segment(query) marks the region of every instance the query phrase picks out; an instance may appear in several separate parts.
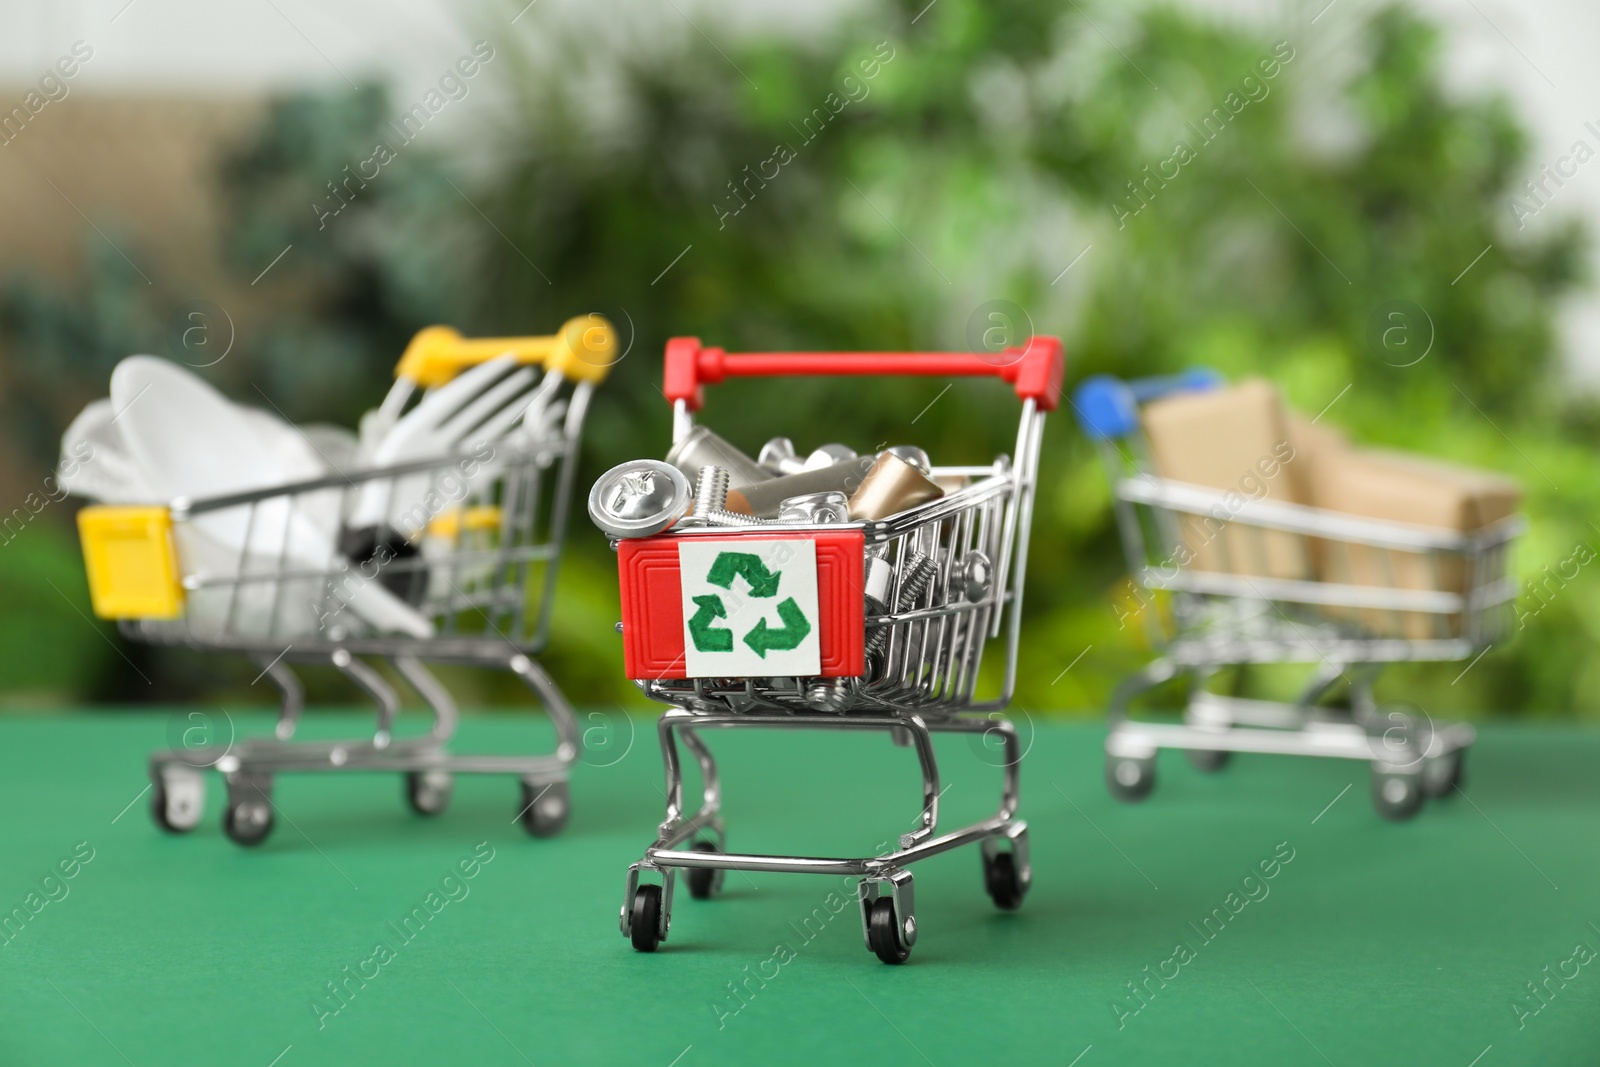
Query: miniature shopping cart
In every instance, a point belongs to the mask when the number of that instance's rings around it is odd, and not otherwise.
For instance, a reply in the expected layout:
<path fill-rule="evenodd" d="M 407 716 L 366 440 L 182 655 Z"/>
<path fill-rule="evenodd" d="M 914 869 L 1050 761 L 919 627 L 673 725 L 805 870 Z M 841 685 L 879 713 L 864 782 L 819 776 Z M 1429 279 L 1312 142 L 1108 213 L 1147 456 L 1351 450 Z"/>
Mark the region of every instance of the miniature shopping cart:
<path fill-rule="evenodd" d="M 408 348 L 380 414 L 393 420 L 418 388 L 439 388 L 468 367 L 507 354 L 543 369 L 532 401 L 548 418 L 464 454 L 443 455 L 210 499 L 182 499 L 151 507 L 88 507 L 79 520 L 96 613 L 116 620 L 129 639 L 249 656 L 282 697 L 275 737 L 234 740 L 207 719 L 150 757 L 154 819 L 169 832 L 191 831 L 203 815 L 205 769 L 218 770 L 227 786 L 224 832 L 239 845 L 259 844 L 274 824 L 273 779 L 280 772 L 385 771 L 404 775 L 404 795 L 416 813 L 438 815 L 450 801 L 455 773 L 512 774 L 522 782 L 519 820 L 534 837 L 556 835 L 568 821 L 568 771 L 580 754 L 580 736 L 570 704 L 534 659 L 545 645 L 583 422 L 592 390 L 604 378 L 616 347 L 610 325 L 594 316 L 572 320 L 556 336 L 468 340 L 441 326 L 422 331 Z M 456 703 L 429 665 L 507 668 L 529 687 L 549 714 L 558 741 L 553 755 L 452 755 L 447 747 L 458 721 Z M 331 665 L 375 703 L 378 718 L 371 738 L 334 741 L 294 741 L 304 691 L 290 663 Z M 341 530 L 336 548 L 310 557 L 292 535 L 318 515 L 346 525 L 362 500 L 384 502 L 403 492 L 420 503 L 408 533 Z M 219 518 L 254 537 L 281 528 L 278 552 L 240 552 L 232 559 L 205 551 L 204 525 Z M 432 726 L 420 736 L 396 736 L 392 729 L 401 698 L 376 665 L 386 661 L 432 711 Z M 380 601 L 412 622 L 399 632 L 362 617 L 361 608 Z"/>
<path fill-rule="evenodd" d="M 1378 706 L 1372 682 L 1387 663 L 1465 661 L 1506 639 L 1517 585 L 1507 573 L 1509 546 L 1524 528 L 1516 514 L 1471 533 L 1378 520 L 1185 483 L 1156 476 L 1141 426 L 1140 405 L 1174 393 L 1212 389 L 1221 382 L 1213 373 L 1199 372 L 1126 382 L 1102 375 L 1084 381 L 1073 398 L 1079 422 L 1101 452 L 1112 482 L 1115 512 L 1138 610 L 1159 657 L 1118 686 L 1111 699 L 1105 780 L 1112 795 L 1129 803 L 1144 799 L 1153 789 L 1157 750 L 1179 748 L 1200 771 L 1218 771 L 1234 751 L 1368 760 L 1377 811 L 1399 821 L 1415 815 L 1426 796 L 1443 796 L 1461 781 L 1463 756 L 1476 735 L 1467 724 L 1436 724 L 1417 708 Z M 1253 664 L 1305 664 L 1313 669 L 1294 703 L 1220 695 L 1206 686 L 1219 670 Z M 1136 721 L 1128 716 L 1133 699 L 1174 679 L 1188 685 L 1183 723 Z M 1363 582 L 1272 578 L 1265 559 L 1271 538 L 1322 559 L 1318 574 L 1363 578 Z M 1218 551 L 1203 557 L 1185 548 L 1198 525 L 1208 530 Z M 1349 682 L 1348 707 L 1322 705 L 1341 682 Z M 1459 584 L 1438 580 L 1440 574 L 1459 575 Z"/>
<path fill-rule="evenodd" d="M 621 931 L 640 951 L 653 951 L 668 935 L 676 869 L 685 868 L 692 897 L 711 897 L 727 870 L 801 872 L 856 877 L 866 946 L 888 964 L 904 962 L 917 938 L 911 862 L 979 841 L 987 891 L 1001 909 L 1018 908 L 1031 880 L 1026 825 L 1016 817 L 1021 750 L 1015 728 L 997 714 L 1013 693 L 1030 520 L 1044 417 L 1058 403 L 1063 367 L 1061 343 L 1049 337 L 995 355 L 838 353 L 729 354 L 680 337 L 667 344 L 664 393 L 674 405 L 676 442 L 688 437 L 706 385 L 739 376 L 830 375 L 995 376 L 1012 384 L 1023 404 L 1014 463 L 1002 456 L 989 466 L 931 467 L 931 477 L 952 488 L 942 497 L 878 521 L 770 525 L 695 501 L 696 513 L 717 519 L 701 526 L 693 516 L 664 534 L 617 541 L 626 671 L 649 697 L 671 705 L 658 724 L 666 771 L 666 816 L 656 841 L 629 870 L 621 915 Z M 914 746 L 922 773 L 923 799 L 916 829 L 899 837 L 897 849 L 868 858 L 818 858 L 726 852 L 716 765 L 700 730 L 757 727 L 887 731 L 899 743 Z M 690 597 L 708 575 L 715 585 L 720 562 L 743 560 L 744 579 L 721 575 L 730 596 L 745 590 L 747 577 L 784 584 L 748 587 L 752 598 L 771 593 L 788 639 L 815 626 L 816 657 L 803 673 L 764 656 L 736 671 L 690 667 L 686 632 L 722 617 L 721 597 Z M 981 823 L 940 832 L 939 775 L 931 735 L 942 732 L 983 734 L 1004 740 L 1004 780 L 999 810 Z M 976 699 L 981 656 L 990 640 L 1004 641 L 1005 666 L 997 695 Z M 686 813 L 677 740 L 680 734 L 702 773 L 703 796 L 698 812 Z M 732 649 L 771 640 L 765 621 L 723 645 Z M 816 601 L 787 610 L 776 598 L 813 588 Z"/>

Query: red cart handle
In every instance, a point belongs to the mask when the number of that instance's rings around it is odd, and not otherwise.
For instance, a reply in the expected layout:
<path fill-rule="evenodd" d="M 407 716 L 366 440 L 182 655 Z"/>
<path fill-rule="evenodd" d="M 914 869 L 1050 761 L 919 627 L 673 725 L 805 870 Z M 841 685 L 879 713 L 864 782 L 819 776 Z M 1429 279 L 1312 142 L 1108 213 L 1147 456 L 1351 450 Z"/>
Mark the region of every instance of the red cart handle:
<path fill-rule="evenodd" d="M 1064 374 L 1064 348 L 1056 337 L 1032 336 L 1025 346 L 1008 348 L 998 353 L 729 353 L 719 348 L 704 348 L 697 337 L 670 338 L 665 349 L 664 393 L 670 402 L 683 401 L 690 411 L 699 411 L 704 401 L 704 385 L 719 383 L 730 377 L 881 375 L 956 376 L 995 376 L 1013 385 L 1020 399 L 1033 400 L 1042 411 L 1053 411 L 1059 402 Z"/>

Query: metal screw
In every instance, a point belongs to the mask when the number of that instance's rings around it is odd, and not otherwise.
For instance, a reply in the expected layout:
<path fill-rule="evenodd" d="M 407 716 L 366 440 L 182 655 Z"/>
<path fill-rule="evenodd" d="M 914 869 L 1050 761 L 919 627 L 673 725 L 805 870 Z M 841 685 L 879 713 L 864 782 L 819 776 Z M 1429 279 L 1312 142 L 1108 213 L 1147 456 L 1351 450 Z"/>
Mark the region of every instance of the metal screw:
<path fill-rule="evenodd" d="M 687 478 L 672 465 L 652 460 L 638 460 L 618 465 L 601 476 L 590 492 L 588 507 L 591 518 L 602 531 L 614 538 L 644 537 L 660 533 L 671 526 L 688 512 L 693 493 Z"/>
<path fill-rule="evenodd" d="M 935 577 L 937 568 L 932 558 L 920 552 L 913 552 L 906 562 L 899 595 L 899 610 L 904 611 L 912 609 Z"/>
<path fill-rule="evenodd" d="M 856 696 L 856 689 L 853 679 L 833 678 L 817 680 L 807 687 L 805 694 L 806 702 L 817 710 L 835 713 L 843 712 L 853 704 Z"/>
<path fill-rule="evenodd" d="M 726 499 L 730 481 L 730 476 L 728 470 L 714 466 L 704 466 L 699 469 L 695 492 L 695 499 L 692 513 L 697 518 L 706 518 L 711 512 L 725 510 Z"/>
<path fill-rule="evenodd" d="M 912 552 L 902 564 L 902 576 L 896 610 L 903 612 L 912 609 L 918 600 L 936 576 L 937 567 L 931 557 L 919 552 Z M 869 660 L 878 658 L 887 642 L 892 623 L 873 628 L 865 637 L 865 653 Z M 885 614 L 888 606 L 869 593 L 867 597 L 867 610 L 869 614 Z"/>
<path fill-rule="evenodd" d="M 721 509 L 715 509 L 701 517 L 708 525 L 730 527 L 776 524 L 776 520 L 761 518 Z"/>
<path fill-rule="evenodd" d="M 727 510 L 725 506 L 730 482 L 729 472 L 725 469 L 713 466 L 704 466 L 699 469 L 693 507 L 688 517 L 703 525 L 733 527 L 772 523 L 776 520 L 763 519 Z"/>

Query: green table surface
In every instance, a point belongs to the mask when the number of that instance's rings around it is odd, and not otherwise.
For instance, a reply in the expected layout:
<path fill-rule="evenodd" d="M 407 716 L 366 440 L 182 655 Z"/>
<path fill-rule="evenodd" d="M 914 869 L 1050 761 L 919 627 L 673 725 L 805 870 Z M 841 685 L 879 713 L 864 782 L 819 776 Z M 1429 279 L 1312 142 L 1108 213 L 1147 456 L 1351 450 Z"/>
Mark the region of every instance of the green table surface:
<path fill-rule="evenodd" d="M 1138 807 L 1112 802 L 1102 784 L 1101 726 L 1026 720 L 1023 811 L 1031 824 L 1035 885 L 1020 912 L 999 914 L 982 891 L 977 850 L 962 849 L 914 866 L 920 941 L 905 967 L 883 966 L 865 950 L 855 911 L 830 912 L 837 877 L 731 873 L 721 898 L 696 902 L 680 887 L 670 940 L 655 955 L 636 954 L 617 930 L 623 879 L 661 820 L 660 766 L 651 719 L 593 715 L 595 750 L 573 775 L 573 819 L 562 837 L 535 841 L 513 824 L 518 794 L 508 778 L 462 778 L 448 812 L 428 820 L 407 811 L 393 775 L 283 775 L 276 784 L 277 826 L 265 845 L 245 851 L 220 833 L 221 783 L 211 776 L 202 826 L 183 837 L 159 832 L 149 818 L 145 757 L 186 720 L 184 709 L 168 714 L 110 712 L 0 719 L 1 909 L 39 907 L 0 948 L 0 1064 L 557 1064 L 926 1063 L 1187 1064 L 1594 1064 L 1600 1061 L 1600 849 L 1600 731 L 1494 723 L 1481 730 L 1465 791 L 1396 826 L 1373 813 L 1365 764 L 1257 756 L 1206 776 L 1165 752 L 1154 796 Z M 920 799 L 912 755 L 881 736 L 743 730 L 712 735 L 723 766 L 730 848 L 867 855 L 914 822 Z M 941 739 L 947 820 L 980 817 L 998 798 L 994 755 L 964 738 Z M 535 752 L 550 739 L 543 720 L 504 715 L 467 719 L 456 744 L 462 751 Z M 357 732 L 368 719 L 312 711 L 310 734 Z M 433 892 L 445 903 L 406 941 L 395 928 Z M 335 1001 L 326 987 L 363 967 L 372 977 Z M 466 882 L 444 882 L 463 858 L 493 853 Z M 239 737 L 265 730 L 265 716 L 233 715 Z M 64 881 L 46 877 L 75 854 L 93 856 Z M 1246 880 L 1263 862 L 1292 853 L 1269 880 Z"/>

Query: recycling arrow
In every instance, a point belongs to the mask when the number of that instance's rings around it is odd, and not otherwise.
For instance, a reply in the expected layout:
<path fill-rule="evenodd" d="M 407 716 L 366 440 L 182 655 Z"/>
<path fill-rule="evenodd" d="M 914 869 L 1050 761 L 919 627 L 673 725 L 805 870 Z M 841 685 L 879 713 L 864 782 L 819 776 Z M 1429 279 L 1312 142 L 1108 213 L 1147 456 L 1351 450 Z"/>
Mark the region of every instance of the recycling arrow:
<path fill-rule="evenodd" d="M 756 625 L 742 640 L 764 660 L 768 649 L 783 651 L 795 649 L 811 631 L 811 626 L 794 599 L 790 596 L 777 605 L 778 614 L 785 625 L 782 629 L 770 629 L 766 618 L 760 619 Z"/>
<path fill-rule="evenodd" d="M 713 626 L 713 619 L 726 618 L 726 611 L 720 597 L 716 595 L 702 595 L 691 598 L 699 608 L 687 623 L 696 649 L 701 652 L 725 652 L 733 650 L 733 634 L 729 629 Z"/>
<path fill-rule="evenodd" d="M 782 572 L 774 573 L 769 571 L 757 554 L 726 551 L 719 554 L 710 569 L 706 580 L 711 584 L 731 590 L 734 578 L 742 574 L 750 588 L 750 595 L 757 598 L 776 597 Z"/>

